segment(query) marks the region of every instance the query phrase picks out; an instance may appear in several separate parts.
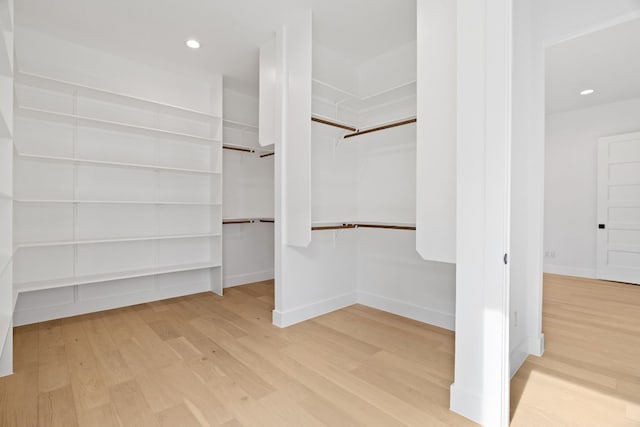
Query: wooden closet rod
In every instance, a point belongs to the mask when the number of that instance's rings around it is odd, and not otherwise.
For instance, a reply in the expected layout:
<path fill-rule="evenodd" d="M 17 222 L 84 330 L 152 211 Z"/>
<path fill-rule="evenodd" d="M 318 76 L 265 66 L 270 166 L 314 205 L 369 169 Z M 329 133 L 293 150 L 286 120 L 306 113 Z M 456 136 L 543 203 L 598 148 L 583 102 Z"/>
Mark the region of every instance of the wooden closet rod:
<path fill-rule="evenodd" d="M 390 224 L 384 225 L 386 224 L 349 224 L 345 223 L 345 224 L 325 226 L 320 226 L 312 227 L 312 231 L 334 230 L 343 229 L 366 228 L 390 229 L 399 230 L 410 230 L 415 231 L 417 227 L 413 226 L 395 225 Z"/>
<path fill-rule="evenodd" d="M 267 157 L 272 156 L 276 153 L 272 152 L 274 153 L 268 153 L 260 155 L 260 159 L 261 158 Z"/>
<path fill-rule="evenodd" d="M 271 219 L 260 219 L 260 222 L 263 223 L 274 223 L 275 221 Z"/>
<path fill-rule="evenodd" d="M 254 220 L 246 219 L 248 220 L 231 220 L 223 221 L 223 224 L 250 224 L 254 223 Z"/>
<path fill-rule="evenodd" d="M 353 224 L 343 224 L 339 225 L 321 226 L 318 226 L 312 227 L 312 231 L 336 230 L 341 229 L 352 229 L 357 227 Z"/>
<path fill-rule="evenodd" d="M 255 150 L 247 148 L 235 147 L 233 146 L 223 145 L 223 149 L 250 153 L 254 153 L 255 151 Z"/>
<path fill-rule="evenodd" d="M 408 119 L 396 122 L 383 125 L 368 129 L 355 131 L 354 133 L 348 134 L 344 136 L 345 139 L 370 133 L 387 129 L 405 125 L 418 122 L 416 118 Z"/>
<path fill-rule="evenodd" d="M 382 225 L 360 224 L 355 224 L 356 229 L 357 228 L 376 228 L 385 229 L 406 230 L 416 230 L 416 226 L 409 226 L 387 225 Z"/>
<path fill-rule="evenodd" d="M 331 121 L 326 119 L 319 118 L 312 115 L 311 120 L 311 121 L 331 126 L 346 130 L 353 132 L 357 132 L 357 129 L 351 126 L 350 126 L 336 122 Z"/>

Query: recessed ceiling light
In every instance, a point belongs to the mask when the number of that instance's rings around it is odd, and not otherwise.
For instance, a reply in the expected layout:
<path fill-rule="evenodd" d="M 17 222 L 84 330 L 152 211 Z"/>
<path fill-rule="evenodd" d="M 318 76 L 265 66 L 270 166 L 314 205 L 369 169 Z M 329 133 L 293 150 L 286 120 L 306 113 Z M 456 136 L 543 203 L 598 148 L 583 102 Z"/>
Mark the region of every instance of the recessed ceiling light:
<path fill-rule="evenodd" d="M 581 90 L 580 95 L 584 96 L 593 94 L 596 91 L 593 89 L 586 89 L 582 91 Z"/>
<path fill-rule="evenodd" d="M 186 41 L 186 45 L 191 48 L 193 49 L 197 49 L 200 48 L 200 44 L 197 40 L 193 39 L 190 39 Z"/>

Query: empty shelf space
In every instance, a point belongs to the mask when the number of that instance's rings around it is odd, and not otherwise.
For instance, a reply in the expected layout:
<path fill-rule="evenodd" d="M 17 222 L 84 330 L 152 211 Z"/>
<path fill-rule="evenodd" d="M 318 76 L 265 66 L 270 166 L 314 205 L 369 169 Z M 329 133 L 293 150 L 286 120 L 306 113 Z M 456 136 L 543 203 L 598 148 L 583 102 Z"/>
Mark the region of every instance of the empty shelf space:
<path fill-rule="evenodd" d="M 125 271 L 73 277 L 32 282 L 18 283 L 14 283 L 14 292 L 19 293 L 50 289 L 60 288 L 70 286 L 81 285 L 119 280 L 157 275 L 190 271 L 221 267 L 221 262 L 207 262 L 203 263 L 187 264 L 136 270 Z"/>
<path fill-rule="evenodd" d="M 116 100 L 125 105 L 146 108 L 159 112 L 163 112 L 184 117 L 191 118 L 197 117 L 203 119 L 214 121 L 220 121 L 221 117 L 213 114 L 188 108 L 170 104 L 113 91 L 98 88 L 25 71 L 18 71 L 15 77 L 16 83 L 25 84 L 33 87 L 71 94 L 77 93 L 86 96 L 99 99 L 111 99 Z"/>
<path fill-rule="evenodd" d="M 28 154 L 17 152 L 18 157 L 27 159 L 53 162 L 66 163 L 77 165 L 84 165 L 122 168 L 145 169 L 160 172 L 213 175 L 220 175 L 220 172 L 208 170 L 194 169 L 173 167 L 119 162 L 97 160 L 83 159 L 65 157 L 51 156 Z"/>
<path fill-rule="evenodd" d="M 15 202 L 20 203 L 32 203 L 55 204 L 111 204 L 134 205 L 163 205 L 186 206 L 221 206 L 221 203 L 207 202 L 183 202 L 173 201 L 175 202 L 167 201 L 125 201 L 103 200 L 74 200 L 52 199 L 14 199 Z"/>
<path fill-rule="evenodd" d="M 16 244 L 16 250 L 27 248 L 44 247 L 79 245 L 116 243 L 150 241 L 165 240 L 191 239 L 217 237 L 221 235 L 218 233 L 205 233 L 203 234 L 175 235 L 153 236 L 131 237 L 100 239 L 61 241 L 39 242 L 25 242 Z"/>
<path fill-rule="evenodd" d="M 110 130 L 122 131 L 146 135 L 150 135 L 160 137 L 167 137 L 187 140 L 191 142 L 196 142 L 209 144 L 220 143 L 220 141 L 216 139 L 190 134 L 161 129 L 142 126 L 120 122 L 112 121 L 67 113 L 58 112 L 36 108 L 20 106 L 15 109 L 16 116 L 44 120 L 49 120 L 61 122 L 68 122 L 71 124 L 80 124 L 101 129 Z"/>

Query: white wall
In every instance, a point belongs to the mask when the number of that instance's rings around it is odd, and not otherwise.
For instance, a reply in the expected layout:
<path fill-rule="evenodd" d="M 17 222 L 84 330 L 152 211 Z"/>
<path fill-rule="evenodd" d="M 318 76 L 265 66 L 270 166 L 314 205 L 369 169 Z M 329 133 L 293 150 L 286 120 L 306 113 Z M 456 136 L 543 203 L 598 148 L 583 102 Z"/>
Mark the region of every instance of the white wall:
<path fill-rule="evenodd" d="M 545 178 L 545 226 L 544 230 L 545 272 L 592 278 L 596 278 L 597 184 L 597 145 L 599 137 L 640 131 L 640 98 L 588 108 L 554 114 L 546 116 Z"/>
<path fill-rule="evenodd" d="M 358 276 L 358 303 L 366 305 L 409 318 L 448 329 L 453 331 L 455 324 L 455 264 L 424 261 L 415 250 L 415 232 L 403 230 L 358 229 L 358 249 L 357 254 Z"/>
<path fill-rule="evenodd" d="M 0 53 L 5 54 L 0 56 L 0 206 L 0 377 L 13 372 L 13 336 L 12 332 L 13 292 L 13 208 L 13 143 L 12 139 L 13 117 L 13 0 L 9 0 L 0 3 L 0 42 L 4 48 L 0 48 Z"/>
<path fill-rule="evenodd" d="M 254 153 L 246 153 L 223 149 L 223 218 L 248 218 L 252 219 L 267 218 L 274 218 L 274 156 L 262 158 Z M 241 285 L 274 278 L 274 224 L 256 222 L 252 224 L 228 224 L 223 226 L 223 270 L 225 287 Z M 225 89 L 223 107 L 225 119 L 253 125 L 258 124 L 258 98 L 231 90 Z M 224 127 L 224 144 L 260 148 L 257 129 L 249 129 L 243 130 L 231 127 Z"/>

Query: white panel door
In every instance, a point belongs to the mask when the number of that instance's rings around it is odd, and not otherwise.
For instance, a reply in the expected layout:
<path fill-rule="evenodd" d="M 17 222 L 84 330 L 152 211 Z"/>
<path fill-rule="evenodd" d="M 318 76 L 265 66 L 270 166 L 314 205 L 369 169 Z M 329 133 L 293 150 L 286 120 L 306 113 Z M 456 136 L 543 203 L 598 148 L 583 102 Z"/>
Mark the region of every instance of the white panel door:
<path fill-rule="evenodd" d="M 599 142 L 598 165 L 598 200 L 597 277 L 601 279 L 640 284 L 640 132 L 630 134 L 601 138 Z"/>

